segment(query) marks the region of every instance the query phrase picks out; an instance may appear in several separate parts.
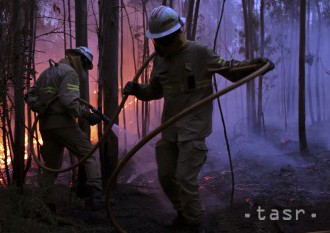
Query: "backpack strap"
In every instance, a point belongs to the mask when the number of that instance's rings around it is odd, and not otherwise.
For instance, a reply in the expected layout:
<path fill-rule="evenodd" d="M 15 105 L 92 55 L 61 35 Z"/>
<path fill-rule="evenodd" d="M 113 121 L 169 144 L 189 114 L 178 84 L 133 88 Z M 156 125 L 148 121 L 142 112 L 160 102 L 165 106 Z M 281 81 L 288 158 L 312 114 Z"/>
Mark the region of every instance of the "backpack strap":
<path fill-rule="evenodd" d="M 57 64 L 53 59 L 49 59 L 49 63 L 50 67 L 51 67 L 55 66 L 53 65 L 58 66 L 58 62 Z"/>

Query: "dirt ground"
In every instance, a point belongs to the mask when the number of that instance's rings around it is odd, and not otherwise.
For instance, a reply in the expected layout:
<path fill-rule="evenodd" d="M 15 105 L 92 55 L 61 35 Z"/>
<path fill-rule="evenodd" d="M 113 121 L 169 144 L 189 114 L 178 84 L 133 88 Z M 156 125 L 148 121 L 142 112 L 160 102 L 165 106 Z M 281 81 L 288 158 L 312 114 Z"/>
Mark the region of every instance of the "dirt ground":
<path fill-rule="evenodd" d="M 235 192 L 233 206 L 230 205 L 231 185 L 231 176 L 226 152 L 217 149 L 223 145 L 215 145 L 211 142 L 208 158 L 200 177 L 200 189 L 205 211 L 203 226 L 206 233 L 274 233 L 302 233 L 320 231 L 330 231 L 330 148 L 327 142 L 328 136 L 324 126 L 313 127 L 309 132 L 313 137 L 309 139 L 310 154 L 301 156 L 299 152 L 299 145 L 295 137 L 287 136 L 274 131 L 273 135 L 251 140 L 246 137 L 236 137 L 232 142 L 232 149 L 235 179 Z M 58 201 L 55 214 L 46 206 L 39 203 L 35 192 L 29 191 L 24 200 L 16 191 L 0 190 L 0 232 L 116 232 L 109 221 L 105 210 L 92 211 L 80 200 L 74 197 L 66 186 L 57 186 L 54 192 Z M 166 233 L 175 232 L 165 225 L 175 217 L 175 213 L 163 193 L 158 183 L 155 169 L 148 169 L 148 171 L 118 185 L 113 194 L 113 214 L 124 229 L 131 233 Z"/>

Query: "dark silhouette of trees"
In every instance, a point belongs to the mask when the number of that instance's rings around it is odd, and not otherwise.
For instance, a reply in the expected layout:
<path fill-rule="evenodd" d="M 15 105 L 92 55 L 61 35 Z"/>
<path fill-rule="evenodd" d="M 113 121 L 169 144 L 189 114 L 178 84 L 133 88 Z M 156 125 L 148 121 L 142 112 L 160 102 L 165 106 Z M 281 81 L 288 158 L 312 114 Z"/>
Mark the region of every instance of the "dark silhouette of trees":
<path fill-rule="evenodd" d="M 299 51 L 299 101 L 298 105 L 299 107 L 298 112 L 299 137 L 300 151 L 303 153 L 308 151 L 307 141 L 306 136 L 306 125 L 305 120 L 306 122 L 305 107 L 305 53 L 306 35 L 306 31 L 305 27 L 306 23 L 306 0 L 301 0 L 300 7 L 300 28 Z"/>
<path fill-rule="evenodd" d="M 106 116 L 110 117 L 114 115 L 114 113 L 118 106 L 118 48 L 119 10 L 119 0 L 107 0 L 102 2 L 102 23 L 102 37 L 103 43 L 102 48 L 102 65 L 100 68 L 100 79 L 102 79 L 103 85 L 103 95 L 104 103 L 103 101 L 104 112 Z M 105 140 L 102 150 L 101 158 L 102 174 L 104 179 L 107 180 L 117 164 L 118 160 L 118 139 L 115 134 L 110 134 Z M 116 123 L 118 125 L 118 119 Z"/>
<path fill-rule="evenodd" d="M 25 140 L 25 117 L 24 94 L 24 30 L 24 26 L 25 22 L 23 0 L 14 0 L 12 6 L 13 8 L 12 13 L 13 11 L 12 23 L 13 25 L 12 30 L 13 34 L 12 45 L 11 59 L 12 59 L 11 65 L 12 65 L 11 69 L 13 77 L 12 79 L 14 83 L 14 95 L 15 117 L 14 142 L 14 146 L 13 149 L 14 153 L 13 160 L 13 182 L 17 185 L 21 186 L 24 182 L 24 162 Z"/>
<path fill-rule="evenodd" d="M 88 47 L 88 43 L 87 22 L 87 0 L 75 0 L 75 18 L 76 40 L 76 47 L 80 46 L 84 46 Z M 85 77 L 80 77 L 80 88 L 79 86 L 80 92 L 80 97 L 88 102 L 89 102 L 89 79 L 88 75 Z M 85 171 L 84 166 L 79 166 L 78 171 L 78 189 L 82 188 L 86 182 L 86 175 Z M 78 123 L 83 132 L 85 132 L 90 139 L 90 127 L 88 123 L 85 119 L 79 117 Z"/>

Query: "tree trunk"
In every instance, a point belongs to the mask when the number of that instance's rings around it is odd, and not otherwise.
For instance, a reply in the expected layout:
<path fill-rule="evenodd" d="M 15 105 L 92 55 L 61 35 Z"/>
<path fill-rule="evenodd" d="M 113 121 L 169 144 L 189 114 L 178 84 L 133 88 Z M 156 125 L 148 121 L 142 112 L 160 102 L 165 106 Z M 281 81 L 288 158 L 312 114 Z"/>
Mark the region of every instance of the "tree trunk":
<path fill-rule="evenodd" d="M 64 52 L 67 48 L 67 44 L 66 33 L 66 8 L 65 0 L 62 0 L 63 12 L 63 30 L 64 46 Z"/>
<path fill-rule="evenodd" d="M 124 5 L 124 0 L 121 0 L 120 19 L 120 83 L 121 95 L 121 99 L 123 99 L 123 96 L 122 91 L 124 87 L 123 67 L 124 65 L 124 21 L 124 14 L 123 16 L 125 6 Z M 124 148 L 123 153 L 126 154 L 127 150 L 127 139 L 126 128 L 127 130 L 126 121 L 126 117 L 125 106 L 122 110 L 123 116 L 123 120 L 124 136 Z"/>
<path fill-rule="evenodd" d="M 75 0 L 75 17 L 76 39 L 76 47 L 80 46 L 84 46 L 88 47 L 87 26 L 87 0 Z M 79 73 L 80 89 L 80 97 L 88 102 L 89 102 L 89 78 L 87 73 L 86 77 L 82 77 Z M 86 175 L 85 170 L 83 164 L 78 169 L 78 189 L 83 188 L 86 182 Z M 83 118 L 79 118 L 78 122 L 79 126 L 86 134 L 90 139 L 90 127 L 87 121 Z"/>
<path fill-rule="evenodd" d="M 258 82 L 258 111 L 257 124 L 259 133 L 261 133 L 262 126 L 263 112 L 262 104 L 263 88 L 263 78 L 264 77 L 260 76 Z M 263 57 L 264 57 L 265 32 L 264 19 L 264 0 L 261 0 L 260 5 L 260 56 Z"/>
<path fill-rule="evenodd" d="M 67 2 L 68 6 L 68 20 L 69 32 L 69 36 L 70 48 L 72 48 L 72 29 L 71 14 L 71 0 L 67 0 L 68 4 Z"/>
<path fill-rule="evenodd" d="M 193 27 L 191 36 L 191 40 L 195 41 L 196 35 L 197 25 L 198 21 L 199 9 L 200 4 L 200 0 L 196 0 L 196 4 L 195 9 L 193 20 Z"/>
<path fill-rule="evenodd" d="M 187 39 L 190 40 L 192 39 L 192 32 L 193 16 L 195 0 L 189 0 L 188 13 L 187 12 L 186 28 Z"/>
<path fill-rule="evenodd" d="M 118 48 L 119 10 L 119 0 L 109 0 L 107 1 L 103 1 L 103 17 L 102 22 L 103 30 L 102 28 L 103 36 L 103 58 L 101 70 L 101 77 L 104 82 L 104 114 L 109 117 L 113 116 L 118 106 Z M 105 182 L 114 170 L 118 162 L 118 138 L 114 134 L 110 134 L 105 140 L 101 158 L 102 166 L 102 174 Z M 118 119 L 116 123 L 118 124 Z"/>
<path fill-rule="evenodd" d="M 26 28 L 28 28 L 28 33 L 26 34 L 28 39 L 28 42 L 26 46 L 28 47 L 27 66 L 26 85 L 28 90 L 30 87 L 30 80 L 32 80 L 35 74 L 34 57 L 35 42 L 36 24 L 35 25 L 36 19 L 36 0 L 32 0 L 28 2 L 28 7 L 26 7 L 26 19 L 28 19 L 26 24 Z M 32 158 L 31 157 L 31 147 L 33 147 L 33 135 L 32 135 L 28 133 L 27 135 L 28 139 L 28 152 L 29 156 L 26 165 L 27 163 L 24 173 L 24 179 L 30 167 Z M 32 127 L 32 111 L 29 109 L 27 109 L 27 126 L 30 131 Z"/>
<path fill-rule="evenodd" d="M 316 100 L 317 120 L 318 123 L 322 122 L 321 121 L 321 102 L 320 83 L 320 77 L 319 73 L 320 69 L 320 54 L 321 36 L 322 38 L 321 32 L 322 18 L 322 14 L 320 10 L 320 6 L 319 5 L 318 0 L 315 1 L 318 15 L 317 30 L 316 53 L 315 51 L 315 83 L 316 87 L 315 92 Z"/>
<path fill-rule="evenodd" d="M 20 186 L 24 184 L 24 167 L 25 135 L 25 128 L 24 126 L 25 122 L 24 99 L 24 45 L 23 41 L 24 21 L 25 21 L 24 17 L 23 0 L 13 0 L 13 30 L 14 34 L 12 42 L 12 71 L 14 84 L 15 108 L 15 121 L 14 140 L 14 144 L 13 169 L 13 180 L 16 185 Z"/>
<path fill-rule="evenodd" d="M 147 135 L 148 131 L 148 125 L 150 116 L 149 115 L 149 102 L 145 101 L 143 101 L 142 104 L 142 129 L 142 137 L 144 137 Z M 148 38 L 144 37 L 143 48 L 143 57 L 142 62 L 143 64 L 145 60 L 149 55 L 149 45 Z M 147 12 L 145 3 L 143 2 L 143 33 L 144 35 L 147 27 L 147 25 L 146 24 L 148 16 L 147 17 Z M 142 76 L 142 83 L 146 84 L 147 82 L 148 84 L 148 68 L 146 68 L 143 73 Z"/>
<path fill-rule="evenodd" d="M 298 103 L 299 107 L 298 112 L 298 117 L 299 139 L 300 149 L 301 153 L 303 153 L 308 152 L 307 139 L 306 140 L 305 111 L 305 52 L 306 34 L 305 30 L 306 20 L 306 0 L 301 0 L 300 7 L 300 30 L 299 53 L 299 99 Z"/>
<path fill-rule="evenodd" d="M 245 58 L 248 59 L 253 59 L 252 44 L 252 36 L 253 34 L 251 25 L 252 15 L 252 8 L 253 2 L 252 2 L 248 0 L 242 0 L 243 13 L 244 17 L 244 21 L 245 41 Z M 247 83 L 246 88 L 247 109 L 248 129 L 252 130 L 255 127 L 256 123 L 256 119 L 255 98 L 255 86 L 253 81 Z"/>
<path fill-rule="evenodd" d="M 308 104 L 309 108 L 308 110 L 310 117 L 311 123 L 314 124 L 315 122 L 314 114 L 313 101 L 312 95 L 311 74 L 311 70 L 312 64 L 313 62 L 309 63 L 308 62 L 307 71 L 307 92 Z M 310 45 L 311 37 L 312 33 L 310 33 L 310 0 L 308 0 L 307 3 L 307 13 L 308 11 L 307 18 L 307 39 L 308 41 L 306 45 L 307 49 L 307 54 L 310 56 L 312 56 L 310 49 Z"/>

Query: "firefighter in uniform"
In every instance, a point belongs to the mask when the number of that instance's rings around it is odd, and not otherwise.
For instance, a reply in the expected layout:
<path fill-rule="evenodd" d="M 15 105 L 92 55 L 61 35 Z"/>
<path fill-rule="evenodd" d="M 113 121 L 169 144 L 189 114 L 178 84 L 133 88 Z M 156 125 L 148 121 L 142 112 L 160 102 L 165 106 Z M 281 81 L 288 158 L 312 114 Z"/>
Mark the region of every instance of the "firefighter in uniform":
<path fill-rule="evenodd" d="M 90 125 L 95 125 L 101 121 L 100 117 L 86 109 L 79 101 L 80 96 L 79 85 L 79 78 L 87 78 L 87 70 L 92 69 L 93 56 L 90 50 L 85 47 L 81 46 L 74 49 L 70 49 L 66 50 L 66 58 L 47 69 L 42 73 L 34 85 L 30 89 L 26 95 L 25 100 L 31 109 L 39 113 L 40 120 L 39 126 L 43 142 L 41 149 L 41 154 L 47 167 L 58 169 L 61 167 L 63 154 L 65 148 L 78 157 L 81 158 L 89 154 L 93 147 L 87 135 L 81 130 L 76 122 L 76 118 L 81 117 L 85 118 Z M 103 197 L 100 166 L 96 153 L 95 153 L 83 163 L 86 174 L 86 184 L 89 188 L 92 203 L 92 207 L 98 208 L 103 201 Z M 42 176 L 41 185 L 46 186 L 53 184 L 58 174 L 45 171 Z M 46 104 L 55 96 L 57 96 L 53 102 L 45 109 Z"/>
<path fill-rule="evenodd" d="M 173 9 L 165 6 L 160 6 L 152 10 L 149 21 L 149 28 L 145 35 L 152 40 L 157 54 L 154 60 L 149 84 L 141 84 L 129 82 L 124 87 L 123 94 L 136 96 L 140 100 L 147 101 L 164 98 L 164 104 L 162 122 L 164 122 L 181 111 L 213 93 L 212 82 L 212 74 L 218 73 L 233 82 L 237 81 L 256 70 L 257 68 L 246 69 L 242 72 L 231 72 L 231 68 L 242 67 L 247 65 L 256 64 L 261 66 L 269 60 L 260 58 L 249 61 L 238 62 L 234 60 L 226 61 L 206 47 L 195 42 L 187 40 L 181 30 L 185 22 L 185 18 L 180 17 Z M 204 140 L 212 131 L 212 103 L 209 103 L 183 118 L 162 132 L 162 138 L 156 145 L 156 157 L 158 169 L 158 174 L 161 186 L 179 215 L 172 221 L 172 227 L 188 227 L 193 232 L 202 232 L 200 227 L 204 210 L 201 204 L 199 192 L 198 175 L 205 161 L 208 150 Z"/>

